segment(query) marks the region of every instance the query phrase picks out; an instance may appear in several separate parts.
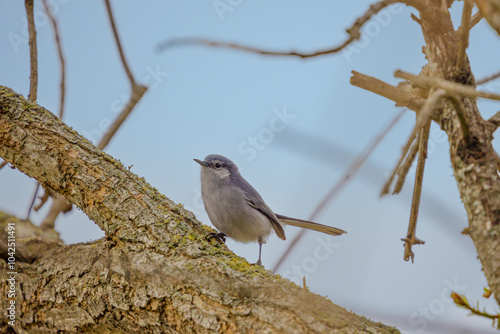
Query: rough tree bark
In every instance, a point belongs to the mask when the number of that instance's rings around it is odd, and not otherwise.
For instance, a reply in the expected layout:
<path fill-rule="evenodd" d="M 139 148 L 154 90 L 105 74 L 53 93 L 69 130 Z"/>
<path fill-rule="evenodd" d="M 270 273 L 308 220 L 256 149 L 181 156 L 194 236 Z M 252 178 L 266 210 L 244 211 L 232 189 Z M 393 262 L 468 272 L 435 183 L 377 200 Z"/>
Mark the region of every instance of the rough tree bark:
<path fill-rule="evenodd" d="M 99 150 L 45 109 L 28 101 L 8 88 L 0 86 L 0 156 L 24 173 L 36 179 L 46 188 L 63 196 L 82 210 L 101 227 L 107 236 L 98 241 L 73 245 L 62 245 L 57 235 L 47 234 L 29 223 L 18 222 L 16 275 L 16 327 L 8 329 L 20 333 L 105 333 L 242 332 L 265 333 L 281 332 L 292 333 L 320 332 L 337 333 L 395 333 L 399 331 L 349 312 L 323 297 L 316 295 L 233 254 L 226 246 L 208 242 L 203 238 L 210 229 L 197 221 L 191 213 L 171 201 L 110 156 Z M 0 298 L 0 312 L 6 315 L 7 264 L 2 255 L 0 275 L 2 291 Z M 16 218 L 2 214 L 0 220 L 3 226 Z M 1 316 L 1 326 L 7 331 L 7 318 Z M 5 249 L 0 248 L 0 253 L 5 256 Z M 0 234 L 2 242 L 6 235 Z"/>

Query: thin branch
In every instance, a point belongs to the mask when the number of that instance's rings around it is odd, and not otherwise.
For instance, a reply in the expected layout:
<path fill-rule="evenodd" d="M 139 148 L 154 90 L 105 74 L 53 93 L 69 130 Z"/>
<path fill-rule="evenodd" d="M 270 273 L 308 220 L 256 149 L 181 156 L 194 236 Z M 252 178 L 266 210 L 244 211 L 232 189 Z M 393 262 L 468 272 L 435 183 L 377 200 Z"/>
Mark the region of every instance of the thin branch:
<path fill-rule="evenodd" d="M 30 63 L 30 88 L 28 98 L 31 101 L 36 101 L 37 97 L 38 74 L 37 59 L 37 51 L 36 32 L 34 16 L 33 11 L 34 9 L 33 0 L 25 0 L 25 6 L 27 17 L 29 36 Z"/>
<path fill-rule="evenodd" d="M 412 164 L 418 152 L 419 144 L 419 139 L 418 134 L 416 139 L 413 143 L 410 150 L 409 154 L 407 155 L 405 160 L 402 164 L 400 168 L 398 169 L 397 174 L 398 177 L 392 194 L 398 194 L 401 190 L 404 184 L 405 179 Z"/>
<path fill-rule="evenodd" d="M 420 138 L 419 145 L 417 167 L 415 178 L 415 182 L 412 200 L 409 225 L 406 238 L 401 240 L 405 242 L 404 245 L 405 249 L 404 254 L 404 260 L 407 261 L 411 258 L 412 264 L 414 260 L 414 254 L 411 247 L 416 244 L 424 244 L 425 242 L 416 238 L 415 234 L 421 195 L 424 170 L 427 157 L 427 149 L 431 124 L 431 120 L 427 120 L 421 128 L 419 138 Z"/>
<path fill-rule="evenodd" d="M 44 189 L 44 193 L 43 194 L 40 198 L 40 203 L 34 206 L 33 209 L 35 212 L 39 211 L 48 200 L 53 195 L 51 191 L 47 189 Z"/>
<path fill-rule="evenodd" d="M 53 202 L 50 208 L 49 212 L 41 224 L 40 227 L 44 229 L 53 229 L 55 225 L 55 221 L 58 216 L 60 212 L 66 213 L 72 210 L 72 205 L 66 202 L 65 198 L 58 194 L 53 194 L 52 199 L 53 197 Z"/>
<path fill-rule="evenodd" d="M 370 143 L 364 151 L 360 153 L 346 170 L 342 177 L 337 182 L 319 204 L 318 204 L 309 218 L 309 220 L 315 220 L 316 218 L 345 186 L 348 182 L 359 170 L 366 160 L 386 135 L 403 115 L 406 110 L 401 110 L 387 126 L 384 130 L 379 133 Z M 274 267 L 273 272 L 276 272 L 305 233 L 306 229 L 302 229 L 295 237 L 289 245 Z"/>
<path fill-rule="evenodd" d="M 496 73 L 495 73 L 480 80 L 476 81 L 476 85 L 481 85 L 488 82 L 493 80 L 499 77 L 500 77 L 500 71 Z"/>
<path fill-rule="evenodd" d="M 107 131 L 98 143 L 97 147 L 102 150 L 104 149 L 118 130 L 128 116 L 142 97 L 146 91 L 147 87 L 140 85 L 134 85 L 131 97 L 128 103 L 110 126 Z"/>
<path fill-rule="evenodd" d="M 470 27 L 471 29 L 481 21 L 484 17 L 480 11 L 478 11 L 472 16 L 471 23 Z"/>
<path fill-rule="evenodd" d="M 40 185 L 38 181 L 36 181 L 36 185 L 32 200 L 28 208 L 25 221 L 29 221 L 31 212 L 37 197 L 37 195 Z"/>
<path fill-rule="evenodd" d="M 132 86 L 136 86 L 135 81 L 131 71 L 126 60 L 120 40 L 114 19 L 111 7 L 109 0 L 105 0 L 106 7 L 108 15 L 112 28 L 113 33 L 114 35 L 115 41 L 117 45 L 120 57 L 124 68 L 126 72 L 130 82 Z"/>
<path fill-rule="evenodd" d="M 399 87 L 393 86 L 376 78 L 355 71 L 351 71 L 353 75 L 350 79 L 350 83 L 353 85 L 372 92 L 387 98 L 395 102 L 397 106 L 406 107 L 416 112 L 420 111 L 426 100 L 417 95 L 411 93 L 406 90 Z"/>
<path fill-rule="evenodd" d="M 213 47 L 231 48 L 247 52 L 270 56 L 291 56 L 298 57 L 303 59 L 336 53 L 342 50 L 354 41 L 359 39 L 361 35 L 360 30 L 365 23 L 369 21 L 372 17 L 385 7 L 398 2 L 410 4 L 414 6 L 418 5 L 419 1 L 384 0 L 371 5 L 367 11 L 360 17 L 356 21 L 350 28 L 346 30 L 349 36 L 346 40 L 337 46 L 310 53 L 305 53 L 294 51 L 274 51 L 261 49 L 233 43 L 211 40 L 203 38 L 188 38 L 170 39 L 158 45 L 158 51 L 163 51 L 171 47 L 190 45 L 203 45 Z"/>
<path fill-rule="evenodd" d="M 446 98 L 450 100 L 452 103 L 457 114 L 457 117 L 460 123 L 462 129 L 463 137 L 467 144 L 471 142 L 470 130 L 469 129 L 468 121 L 465 115 L 465 111 L 461 101 L 460 102 L 460 98 L 455 94 L 449 93 L 447 95 L 446 93 Z"/>
<path fill-rule="evenodd" d="M 440 89 L 435 91 L 429 96 L 424 105 L 421 111 L 417 113 L 417 118 L 415 126 L 410 136 L 402 150 L 401 156 L 391 175 L 384 185 L 380 195 L 381 196 L 385 195 L 389 193 L 389 189 L 393 181 L 396 174 L 406 157 L 410 148 L 422 126 L 430 119 L 434 109 L 436 105 L 439 101 L 446 93 L 444 90 Z"/>
<path fill-rule="evenodd" d="M 466 56 L 466 50 L 469 44 L 469 34 L 471 27 L 471 21 L 472 7 L 473 7 L 472 3 L 467 0 L 464 0 L 464 4 L 462 16 L 461 25 L 458 30 L 459 34 L 459 46 L 458 51 L 457 64 L 458 68 L 462 68 L 465 65 L 467 57 Z"/>
<path fill-rule="evenodd" d="M 396 70 L 394 74 L 395 77 L 400 78 L 411 81 L 416 84 L 428 88 L 439 88 L 443 89 L 449 93 L 455 93 L 467 97 L 479 97 L 494 100 L 500 101 L 500 95 L 475 90 L 472 86 L 452 82 L 436 77 L 416 76 L 409 73 L 404 72 L 400 70 Z"/>
<path fill-rule="evenodd" d="M 460 295 L 453 291 L 451 296 L 455 304 L 460 307 L 464 308 L 468 310 L 473 314 L 478 315 L 493 321 L 493 325 L 497 324 L 497 329 L 500 329 L 500 314 L 493 314 L 489 313 L 484 309 L 481 311 L 479 307 L 479 303 L 477 303 L 477 307 L 471 306 L 465 295 Z M 486 297 L 487 298 L 490 296 Z"/>
<path fill-rule="evenodd" d="M 488 119 L 487 124 L 489 124 L 491 128 L 490 133 L 491 131 L 491 135 L 500 125 L 500 111 L 498 111 L 495 115 Z"/>
<path fill-rule="evenodd" d="M 409 154 L 404 162 L 397 172 L 398 177 L 392 194 L 396 194 L 400 192 L 404 183 L 407 174 L 417 154 L 418 150 L 420 146 L 420 142 L 419 137 L 414 141 Z M 457 95 L 448 93 L 444 96 L 452 102 L 456 111 L 462 130 L 464 139 L 467 143 L 471 143 L 471 139 L 470 132 L 468 122 L 465 116 L 465 112 L 461 102 Z"/>
<path fill-rule="evenodd" d="M 0 164 L 0 169 L 1 169 L 7 165 L 9 163 L 5 160 L 1 163 Z"/>
<path fill-rule="evenodd" d="M 47 0 L 42 0 L 45 12 L 46 12 L 50 20 L 53 27 L 55 40 L 57 46 L 60 63 L 61 78 L 60 79 L 60 102 L 59 117 L 62 121 L 64 112 L 65 98 L 65 61 L 63 53 L 62 48 L 58 26 L 57 22 L 53 14 L 48 5 Z"/>

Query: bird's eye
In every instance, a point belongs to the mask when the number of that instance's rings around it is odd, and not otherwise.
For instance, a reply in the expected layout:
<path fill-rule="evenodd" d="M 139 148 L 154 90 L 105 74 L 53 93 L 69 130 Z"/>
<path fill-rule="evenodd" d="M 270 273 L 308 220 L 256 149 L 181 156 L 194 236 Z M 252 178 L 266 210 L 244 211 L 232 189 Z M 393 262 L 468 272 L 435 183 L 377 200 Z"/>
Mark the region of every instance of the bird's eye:
<path fill-rule="evenodd" d="M 221 168 L 222 166 L 222 164 L 218 162 L 217 162 L 214 164 L 215 168 Z"/>

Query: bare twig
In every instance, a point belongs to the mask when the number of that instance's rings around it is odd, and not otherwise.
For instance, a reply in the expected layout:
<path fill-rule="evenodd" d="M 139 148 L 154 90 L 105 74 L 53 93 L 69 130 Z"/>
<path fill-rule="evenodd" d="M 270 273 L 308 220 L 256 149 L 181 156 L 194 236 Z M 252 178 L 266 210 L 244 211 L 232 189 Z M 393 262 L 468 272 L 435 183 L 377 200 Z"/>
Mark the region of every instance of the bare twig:
<path fill-rule="evenodd" d="M 439 100 L 447 93 L 444 90 L 440 89 L 435 91 L 429 96 L 424 105 L 421 111 L 417 113 L 417 117 L 415 126 L 410 136 L 402 150 L 401 156 L 391 175 L 384 185 L 382 190 L 380 196 L 382 196 L 389 193 L 389 189 L 398 170 L 405 159 L 411 146 L 415 139 L 420 128 L 430 119 L 434 109 Z"/>
<path fill-rule="evenodd" d="M 328 193 L 316 207 L 311 215 L 310 214 L 309 220 L 314 220 L 326 207 L 345 186 L 348 182 L 358 171 L 373 151 L 401 117 L 405 110 L 401 110 L 387 126 L 384 130 L 379 133 L 370 143 L 364 151 L 360 153 L 346 170 L 344 174 L 331 189 Z M 275 265 L 273 271 L 276 272 L 305 233 L 306 229 L 301 229 L 301 231 L 297 234 L 281 257 Z"/>
<path fill-rule="evenodd" d="M 340 51 L 356 40 L 360 38 L 361 33 L 360 32 L 361 27 L 382 9 L 392 4 L 400 2 L 409 4 L 411 3 L 414 7 L 420 2 L 416 1 L 388 0 L 383 0 L 371 5 L 367 11 L 360 17 L 356 21 L 350 28 L 346 30 L 349 36 L 346 40 L 337 46 L 310 53 L 305 53 L 294 51 L 274 51 L 261 49 L 238 44 L 211 40 L 203 38 L 187 38 L 171 39 L 161 43 L 158 47 L 159 51 L 178 46 L 193 45 L 202 45 L 214 47 L 230 48 L 253 53 L 270 56 L 292 56 L 302 58 L 304 59 L 314 57 L 335 53 Z"/>
<path fill-rule="evenodd" d="M 113 15 L 111 7 L 109 0 L 105 0 L 106 7 L 108 15 L 112 28 L 112 29 L 118 49 L 121 60 L 130 82 L 133 87 L 135 85 L 135 81 L 131 71 L 127 63 L 121 44 L 116 26 Z"/>
<path fill-rule="evenodd" d="M 452 93 L 447 93 L 446 96 L 452 103 L 457 114 L 457 118 L 458 118 L 461 126 L 464 139 L 467 143 L 471 142 L 470 130 L 469 129 L 468 121 L 465 115 L 465 111 L 461 101 L 460 100 L 460 99 L 457 95 Z"/>
<path fill-rule="evenodd" d="M 492 28 L 500 35 L 500 6 L 498 0 L 474 0 L 474 2 L 478 8 L 478 9 Z"/>
<path fill-rule="evenodd" d="M 105 148 L 120 127 L 128 116 L 147 90 L 147 87 L 140 85 L 134 85 L 133 88 L 131 97 L 128 103 L 116 118 L 99 142 L 97 146 L 101 150 Z"/>
<path fill-rule="evenodd" d="M 61 44 L 59 31 L 57 22 L 53 14 L 48 5 L 47 0 L 42 0 L 45 12 L 46 12 L 50 20 L 53 27 L 55 40 L 57 46 L 60 63 L 61 78 L 60 79 L 60 100 L 59 117 L 62 121 L 63 118 L 65 101 L 65 61 L 63 53 Z"/>
<path fill-rule="evenodd" d="M 394 76 L 402 79 L 409 80 L 418 85 L 428 88 L 434 87 L 435 88 L 440 88 L 450 93 L 455 93 L 467 97 L 478 97 L 490 99 L 495 100 L 500 100 L 500 95 L 475 90 L 472 86 L 452 82 L 436 77 L 416 76 L 409 73 L 404 72 L 400 70 L 394 72 Z"/>
<path fill-rule="evenodd" d="M 425 242 L 416 238 L 415 234 L 421 195 L 424 170 L 425 164 L 427 157 L 427 148 L 431 123 L 431 121 L 427 120 L 420 129 L 417 168 L 415 178 L 415 182 L 412 200 L 409 225 L 406 238 L 401 240 L 405 242 L 404 245 L 405 249 L 404 254 L 404 260 L 407 261 L 411 258 L 412 264 L 414 260 L 414 254 L 411 247 L 416 244 L 424 244 Z"/>
<path fill-rule="evenodd" d="M 500 111 L 498 111 L 495 115 L 490 118 L 489 118 L 487 122 L 493 127 L 492 132 L 493 133 L 500 125 Z"/>
<path fill-rule="evenodd" d="M 72 210 L 72 205 L 67 203 L 65 199 L 61 195 L 53 194 L 53 202 L 49 211 L 47 215 L 40 226 L 41 228 L 48 229 L 54 229 L 55 221 L 60 212 L 66 213 Z"/>
<path fill-rule="evenodd" d="M 461 25 L 459 29 L 458 28 L 459 34 L 459 44 L 457 61 L 457 65 L 460 69 L 465 65 L 466 61 L 466 50 L 469 44 L 469 34 L 471 27 L 472 3 L 467 0 L 464 0 L 464 4 L 462 16 Z"/>
<path fill-rule="evenodd" d="M 37 97 L 38 74 L 37 61 L 37 52 L 36 31 L 33 10 L 34 9 L 33 0 L 25 0 L 25 5 L 27 17 L 29 36 L 30 63 L 30 88 L 28 98 L 31 101 L 36 101 Z"/>
<path fill-rule="evenodd" d="M 493 80 L 499 77 L 500 77 L 500 71 L 496 73 L 495 73 L 480 80 L 476 81 L 476 85 L 481 85 L 488 82 Z"/>
<path fill-rule="evenodd" d="M 418 134 L 416 139 L 413 143 L 410 150 L 409 154 L 407 155 L 405 160 L 400 167 L 397 172 L 398 177 L 393 191 L 393 194 L 398 194 L 401 190 L 404 184 L 405 179 L 412 164 L 418 152 L 419 144 L 419 139 Z"/>
<path fill-rule="evenodd" d="M 471 23 L 470 27 L 471 29 L 481 21 L 484 17 L 480 11 L 478 11 L 472 16 Z"/>
<path fill-rule="evenodd" d="M 26 219 L 24 220 L 29 221 L 31 212 L 37 197 L 37 194 L 40 186 L 39 182 L 36 182 L 36 185 L 32 200 L 27 211 Z"/>
<path fill-rule="evenodd" d="M 35 212 L 39 211 L 52 195 L 53 195 L 51 191 L 47 189 L 44 189 L 44 193 L 43 194 L 40 198 L 40 203 L 34 206 L 33 209 Z"/>

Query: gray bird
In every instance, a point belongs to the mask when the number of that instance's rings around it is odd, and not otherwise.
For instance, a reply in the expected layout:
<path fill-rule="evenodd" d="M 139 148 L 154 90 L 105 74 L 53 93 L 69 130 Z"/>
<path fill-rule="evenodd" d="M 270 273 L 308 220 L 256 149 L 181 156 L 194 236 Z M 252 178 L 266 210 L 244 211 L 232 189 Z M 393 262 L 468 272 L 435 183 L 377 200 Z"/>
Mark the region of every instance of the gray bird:
<path fill-rule="evenodd" d="M 288 217 L 273 213 L 256 190 L 241 176 L 236 165 L 229 159 L 221 155 L 211 154 L 203 160 L 193 159 L 202 166 L 201 173 L 201 190 L 204 206 L 212 223 L 221 232 L 208 234 L 207 239 L 216 238 L 224 242 L 226 236 L 243 243 L 258 242 L 259 246 L 259 258 L 256 264 L 262 267 L 261 256 L 262 246 L 273 230 L 280 239 L 286 239 L 282 225 L 290 225 L 317 231 L 332 235 L 339 235 L 347 232 L 344 230 L 308 221 Z"/>

